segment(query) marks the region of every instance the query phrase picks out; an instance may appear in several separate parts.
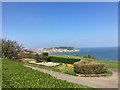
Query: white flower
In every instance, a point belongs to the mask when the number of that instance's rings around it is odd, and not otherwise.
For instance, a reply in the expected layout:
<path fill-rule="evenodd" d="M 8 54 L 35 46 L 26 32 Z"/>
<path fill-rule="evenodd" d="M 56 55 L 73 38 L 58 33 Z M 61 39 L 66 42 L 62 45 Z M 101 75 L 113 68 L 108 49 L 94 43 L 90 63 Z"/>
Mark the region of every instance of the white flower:
<path fill-rule="evenodd" d="M 50 66 L 54 66 L 59 65 L 59 63 L 49 62 L 40 62 L 42 63 L 37 63 L 35 64 L 41 65 Z"/>

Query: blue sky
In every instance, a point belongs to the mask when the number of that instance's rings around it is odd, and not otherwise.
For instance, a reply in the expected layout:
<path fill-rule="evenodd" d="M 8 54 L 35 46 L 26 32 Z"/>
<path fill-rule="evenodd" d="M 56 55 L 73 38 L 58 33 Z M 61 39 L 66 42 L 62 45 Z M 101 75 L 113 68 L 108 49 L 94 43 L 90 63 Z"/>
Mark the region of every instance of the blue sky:
<path fill-rule="evenodd" d="M 92 2 L 88 3 L 79 2 L 79 3 L 52 3 L 54 2 L 46 3 L 40 2 L 34 3 L 26 2 L 20 3 L 16 2 L 18 3 L 3 3 L 3 8 L 2 6 L 3 14 L 2 12 L 3 26 L 3 38 L 5 38 L 18 41 L 18 42 L 23 44 L 26 48 L 38 48 L 45 47 L 64 46 L 85 47 L 108 47 L 117 46 L 118 44 L 118 4 L 114 2 L 108 3 L 107 2 L 99 3 Z"/>

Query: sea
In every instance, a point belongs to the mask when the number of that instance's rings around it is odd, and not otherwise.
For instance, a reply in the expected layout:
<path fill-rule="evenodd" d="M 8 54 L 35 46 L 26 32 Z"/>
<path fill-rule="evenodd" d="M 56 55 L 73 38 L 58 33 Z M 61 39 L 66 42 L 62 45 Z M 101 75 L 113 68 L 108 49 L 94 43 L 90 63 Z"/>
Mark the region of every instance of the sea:
<path fill-rule="evenodd" d="M 118 58 L 118 47 L 98 47 L 94 48 L 75 48 L 81 51 L 77 52 L 55 52 L 51 54 L 60 54 L 73 55 L 81 55 L 79 56 L 90 55 L 96 57 L 97 59 L 104 60 L 110 60 L 114 61 L 112 60 L 117 61 L 120 59 L 120 55 Z"/>

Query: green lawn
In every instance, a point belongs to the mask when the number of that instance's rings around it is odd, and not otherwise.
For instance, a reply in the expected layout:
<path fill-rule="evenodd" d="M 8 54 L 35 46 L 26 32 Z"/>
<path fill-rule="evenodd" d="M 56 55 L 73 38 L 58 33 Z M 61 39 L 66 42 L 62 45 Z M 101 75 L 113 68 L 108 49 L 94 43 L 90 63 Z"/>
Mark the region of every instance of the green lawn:
<path fill-rule="evenodd" d="M 72 75 L 76 75 L 75 71 L 74 73 L 74 68 L 69 68 L 65 66 L 67 65 L 63 63 L 59 66 L 56 66 L 52 67 L 44 66 L 32 64 L 26 64 L 29 65 L 36 67 L 45 69 L 59 72 Z M 60 70 L 60 68 L 61 68 L 61 69 Z"/>
<path fill-rule="evenodd" d="M 73 55 L 69 55 L 60 54 L 55 55 L 53 54 L 49 56 L 61 57 L 64 58 L 68 58 L 68 55 L 70 57 L 69 58 L 74 59 L 78 59 L 83 58 L 78 56 Z"/>
<path fill-rule="evenodd" d="M 119 65 L 117 64 L 120 64 L 120 62 L 116 62 L 108 60 L 98 60 L 86 58 L 84 58 L 81 56 L 69 55 L 70 60 L 71 59 L 77 59 L 89 61 L 95 62 L 102 63 L 106 64 L 109 68 L 113 69 L 117 69 L 120 68 L 119 66 L 118 68 Z M 51 56 L 58 57 L 61 58 L 59 57 L 65 58 L 69 58 L 67 57 L 68 55 L 58 54 L 56 55 L 49 55 Z M 41 66 L 38 67 L 43 68 L 49 69 L 49 67 Z M 51 69 L 55 71 L 56 69 L 51 67 L 50 69 L 51 71 Z M 67 72 L 66 70 L 65 73 Z M 59 71 L 58 69 L 57 71 Z M 71 71 L 73 71 L 72 69 Z M 70 71 L 70 70 L 69 69 L 69 71 Z M 74 74 L 74 73 L 73 72 L 73 74 Z"/>
<path fill-rule="evenodd" d="M 81 85 L 68 82 L 63 80 L 57 79 L 54 77 L 48 74 L 43 73 L 23 66 L 23 63 L 18 62 L 13 60 L 5 59 L 3 59 L 2 62 L 3 63 L 2 66 L 3 66 L 2 69 L 3 82 L 2 84 L 3 88 L 89 88 L 91 87 Z"/>
<path fill-rule="evenodd" d="M 118 64 L 120 64 L 120 62 L 109 61 L 105 60 L 94 60 L 96 61 L 94 62 L 105 63 L 109 68 L 118 69 Z"/>
<path fill-rule="evenodd" d="M 42 68 L 49 70 L 55 71 L 63 73 L 72 75 L 76 75 L 75 71 L 74 73 L 74 68 L 70 68 L 66 67 L 66 64 L 68 63 L 61 63 L 61 65 L 52 67 L 42 66 L 41 65 L 29 64 L 30 65 L 35 67 Z M 93 62 L 97 62 L 106 64 L 109 68 L 113 69 L 117 69 L 118 67 L 118 63 L 116 62 L 105 60 L 98 60 L 86 58 L 80 57 L 82 56 L 69 55 L 70 60 L 71 59 L 75 59 L 73 58 L 77 59 L 89 61 Z M 67 55 L 52 55 L 50 56 L 61 58 L 61 57 L 64 58 L 68 58 Z M 113 72 L 109 71 L 103 75 L 107 76 L 111 76 L 113 74 L 111 73 Z"/>
<path fill-rule="evenodd" d="M 74 68 L 71 68 L 67 67 L 65 63 L 62 63 L 62 65 L 50 67 L 48 66 L 43 66 L 34 64 L 30 64 L 26 63 L 28 65 L 33 66 L 39 68 L 41 68 L 54 71 L 63 73 L 72 75 L 76 76 L 77 73 L 74 72 Z M 110 70 L 106 73 L 104 73 L 104 76 L 111 76 L 112 74 L 112 72 Z M 98 74 L 94 75 L 97 76 L 97 77 L 101 75 L 96 75 Z M 90 76 L 89 74 L 88 76 Z"/>
<path fill-rule="evenodd" d="M 2 72 L 1 74 L 2 70 L 2 58 L 0 56 L 0 89 L 2 89 Z"/>
<path fill-rule="evenodd" d="M 86 58 L 84 58 L 81 56 L 69 55 L 69 56 L 69 59 L 70 58 L 75 59 L 73 58 L 77 59 L 84 60 L 97 62 L 106 64 L 109 68 L 119 69 L 118 68 L 118 64 L 120 64 L 120 62 L 117 62 L 105 60 L 98 60 Z M 68 58 L 67 56 L 68 56 L 68 55 L 63 55 L 61 54 L 62 55 L 59 54 L 57 55 L 50 55 L 52 56 L 59 57 Z M 120 68 L 120 67 L 119 66 L 119 68 Z"/>

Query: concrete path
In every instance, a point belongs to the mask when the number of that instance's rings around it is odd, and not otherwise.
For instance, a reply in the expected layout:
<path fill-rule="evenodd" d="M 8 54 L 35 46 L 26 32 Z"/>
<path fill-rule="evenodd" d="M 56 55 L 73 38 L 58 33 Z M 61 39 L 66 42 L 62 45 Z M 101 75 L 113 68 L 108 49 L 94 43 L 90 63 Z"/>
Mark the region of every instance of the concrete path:
<path fill-rule="evenodd" d="M 42 72 L 49 74 L 59 79 L 65 80 L 69 82 L 76 83 L 89 86 L 96 88 L 118 88 L 118 72 L 114 72 L 113 70 L 113 75 L 109 77 L 82 77 L 74 76 L 66 74 L 65 74 L 58 72 L 48 70 L 44 69 L 31 66 L 27 65 L 23 65 L 25 66 L 39 71 Z"/>

